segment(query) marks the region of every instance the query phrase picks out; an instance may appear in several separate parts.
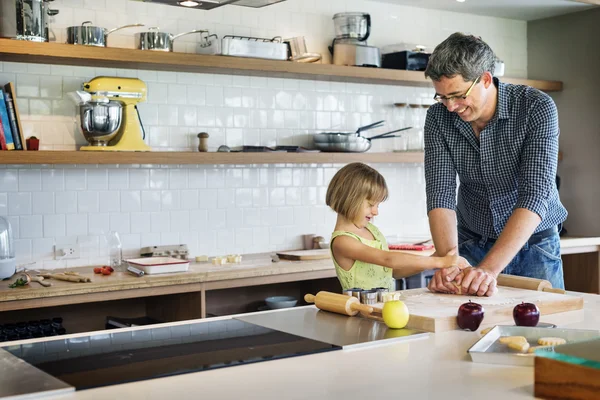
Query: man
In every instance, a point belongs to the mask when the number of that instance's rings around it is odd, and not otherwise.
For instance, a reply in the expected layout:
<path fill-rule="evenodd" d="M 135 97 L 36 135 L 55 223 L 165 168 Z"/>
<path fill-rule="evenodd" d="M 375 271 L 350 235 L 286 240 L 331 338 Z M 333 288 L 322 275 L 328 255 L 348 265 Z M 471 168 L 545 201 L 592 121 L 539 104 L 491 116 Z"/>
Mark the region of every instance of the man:
<path fill-rule="evenodd" d="M 493 77 L 496 56 L 488 45 L 479 38 L 456 32 L 435 48 L 429 60 L 425 75 L 432 79 L 437 103 L 428 110 L 425 126 L 425 170 L 428 218 L 437 254 L 444 254 L 458 246 L 459 253 L 473 265 L 459 273 L 449 273 L 443 270 L 437 271 L 430 282 L 429 289 L 436 292 L 472 294 L 490 296 L 496 292 L 497 276 L 503 273 L 549 280 L 555 288 L 564 288 L 559 231 L 568 214 L 560 201 L 555 181 L 558 156 L 558 118 L 554 101 L 542 91 L 526 86 L 505 84 Z M 461 183 L 456 197 L 456 175 Z"/>

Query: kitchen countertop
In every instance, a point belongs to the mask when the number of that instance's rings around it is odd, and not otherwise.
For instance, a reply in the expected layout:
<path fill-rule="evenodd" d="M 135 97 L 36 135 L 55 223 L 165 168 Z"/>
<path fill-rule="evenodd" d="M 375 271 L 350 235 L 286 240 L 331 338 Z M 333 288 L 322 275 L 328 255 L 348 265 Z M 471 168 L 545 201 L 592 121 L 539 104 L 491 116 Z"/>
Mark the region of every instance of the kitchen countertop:
<path fill-rule="evenodd" d="M 49 399 L 72 400 L 126 398 L 130 400 L 175 398 L 180 399 L 212 398 L 219 399 L 283 399 L 331 398 L 338 399 L 395 398 L 429 398 L 462 399 L 467 398 L 498 399 L 531 399 L 533 395 L 533 367 L 522 367 L 473 363 L 466 351 L 482 336 L 477 332 L 456 331 L 428 335 L 420 340 L 397 342 L 384 345 L 317 354 L 188 374 L 69 393 L 45 398 Z M 560 315 L 554 320 L 548 316 L 543 320 L 556 323 L 561 327 L 585 329 L 600 329 L 600 295 L 574 294 L 584 298 L 585 303 L 584 310 L 578 311 L 575 320 L 568 323 L 561 321 Z M 280 317 L 292 310 L 276 310 Z M 315 306 L 308 306 L 303 309 L 310 309 Z"/>
<path fill-rule="evenodd" d="M 0 284 L 0 303 L 13 301 L 108 292 L 114 292 L 135 289 L 143 289 L 170 286 L 200 284 L 239 279 L 259 278 L 315 272 L 323 273 L 329 277 L 335 277 L 335 271 L 330 259 L 307 261 L 286 261 L 272 262 L 270 253 L 244 255 L 241 264 L 228 264 L 221 266 L 214 265 L 210 263 L 199 263 L 191 262 L 188 272 L 152 275 L 146 275 L 140 278 L 134 276 L 128 273 L 120 273 L 116 272 L 109 276 L 97 275 L 93 273 L 91 266 L 71 268 L 67 270 L 77 272 L 92 279 L 92 283 L 75 283 L 51 280 L 54 286 L 46 288 L 34 283 L 28 288 L 21 288 L 11 289 L 7 287 L 11 281 L 5 281 Z M 561 238 L 561 248 L 565 254 L 571 254 L 580 251 L 585 252 L 596 251 L 600 250 L 600 236 L 590 238 Z M 427 256 L 434 251 L 413 251 L 409 253 Z M 54 270 L 50 272 L 62 272 L 62 270 Z"/>

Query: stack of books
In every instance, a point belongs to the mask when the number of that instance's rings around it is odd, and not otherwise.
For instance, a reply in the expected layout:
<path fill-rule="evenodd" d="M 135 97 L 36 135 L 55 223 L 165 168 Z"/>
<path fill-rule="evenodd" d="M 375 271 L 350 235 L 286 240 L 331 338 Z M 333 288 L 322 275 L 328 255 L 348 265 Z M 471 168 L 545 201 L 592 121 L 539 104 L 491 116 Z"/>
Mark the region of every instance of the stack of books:
<path fill-rule="evenodd" d="M 13 83 L 10 82 L 5 85 L 0 87 L 0 150 L 27 150 L 26 142 L 24 136 L 24 132 L 22 127 L 18 108 L 16 100 L 16 91 Z"/>

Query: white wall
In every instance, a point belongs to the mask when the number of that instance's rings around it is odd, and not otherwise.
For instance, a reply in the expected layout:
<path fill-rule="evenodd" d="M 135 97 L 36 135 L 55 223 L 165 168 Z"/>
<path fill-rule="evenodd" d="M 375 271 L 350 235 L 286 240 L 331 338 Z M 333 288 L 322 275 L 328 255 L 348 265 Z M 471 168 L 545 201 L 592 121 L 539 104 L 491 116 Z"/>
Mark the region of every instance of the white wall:
<path fill-rule="evenodd" d="M 560 147 L 564 157 L 559 165 L 558 172 L 561 179 L 560 197 L 569 213 L 565 226 L 570 235 L 589 236 L 598 236 L 600 232 L 600 215 L 598 211 L 598 199 L 600 195 L 600 159 L 597 154 L 600 149 L 600 124 L 597 116 L 599 85 L 597 81 L 600 68 L 600 8 L 532 22 L 529 25 L 530 34 L 529 41 L 529 71 L 531 75 L 541 78 L 559 77 L 565 86 L 561 92 L 551 93 L 559 109 Z"/>
<path fill-rule="evenodd" d="M 141 246 L 187 243 L 192 255 L 259 252 L 301 247 L 300 234 L 313 233 L 329 236 L 335 217 L 324 204 L 326 185 L 340 165 L 214 166 L 141 165 L 127 166 L 48 166 L 0 165 L 0 215 L 8 215 L 16 235 L 19 262 L 39 260 L 38 267 L 64 267 L 65 261 L 53 261 L 53 245 L 78 241 L 82 247 L 82 258 L 65 264 L 70 266 L 106 262 L 105 232 L 115 229 L 121 234 L 128 254 L 136 254 Z M 393 102 L 431 103 L 432 90 L 420 88 L 223 75 L 112 69 L 0 62 L 0 82 L 13 81 L 17 84 L 18 101 L 27 136 L 37 135 L 43 149 L 74 149 L 86 143 L 77 126 L 76 109 L 65 94 L 80 88 L 82 83 L 98 75 L 134 76 L 148 83 L 149 101 L 139 105 L 149 144 L 156 150 L 191 150 L 197 147 L 196 133 L 208 131 L 211 151 L 221 145 L 310 145 L 312 133 L 327 130 L 355 129 L 359 125 L 385 118 L 389 130 L 418 122 L 401 119 L 400 111 L 392 106 Z M 370 44 L 379 46 L 402 42 L 424 44 L 431 47 L 456 30 L 470 31 L 488 40 L 507 64 L 507 76 L 526 77 L 526 26 L 524 22 L 433 11 L 363 0 L 349 1 L 291 0 L 259 10 L 228 6 L 206 12 L 152 4 L 111 0 L 56 0 L 52 7 L 61 10 L 52 25 L 56 40 L 64 41 L 66 27 L 88 20 L 108 28 L 139 21 L 174 34 L 206 27 L 220 36 L 227 33 L 267 37 L 304 35 L 310 50 L 324 53 L 333 35 L 332 15 L 336 12 L 357 10 L 371 13 L 374 27 Z M 388 235 L 427 236 L 422 165 L 374 165 L 384 174 L 391 189 L 391 199 L 382 207 L 378 225 Z M 134 48 L 133 29 L 110 36 L 109 45 Z M 196 38 L 192 35 L 176 40 L 175 50 L 194 52 Z M 373 151 L 391 151 L 398 143 L 391 140 L 374 141 Z"/>

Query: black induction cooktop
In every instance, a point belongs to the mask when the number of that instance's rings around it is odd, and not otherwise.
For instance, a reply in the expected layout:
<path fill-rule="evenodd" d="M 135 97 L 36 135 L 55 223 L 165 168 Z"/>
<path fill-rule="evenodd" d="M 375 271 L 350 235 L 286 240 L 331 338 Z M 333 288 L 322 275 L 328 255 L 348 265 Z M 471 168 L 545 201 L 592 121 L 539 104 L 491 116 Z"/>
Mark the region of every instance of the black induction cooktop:
<path fill-rule="evenodd" d="M 336 350 L 341 347 L 248 323 L 237 320 L 223 320 L 168 327 L 149 328 L 131 333 L 106 331 L 81 338 L 55 340 L 44 343 L 44 354 L 23 352 L 22 359 L 41 370 L 73 386 L 78 390 L 214 369 Z M 54 354 L 47 351 L 67 346 Z"/>

